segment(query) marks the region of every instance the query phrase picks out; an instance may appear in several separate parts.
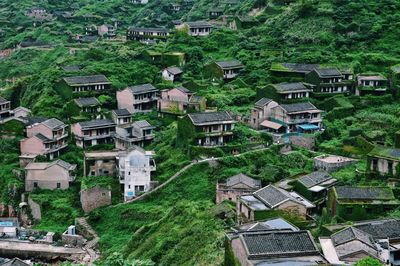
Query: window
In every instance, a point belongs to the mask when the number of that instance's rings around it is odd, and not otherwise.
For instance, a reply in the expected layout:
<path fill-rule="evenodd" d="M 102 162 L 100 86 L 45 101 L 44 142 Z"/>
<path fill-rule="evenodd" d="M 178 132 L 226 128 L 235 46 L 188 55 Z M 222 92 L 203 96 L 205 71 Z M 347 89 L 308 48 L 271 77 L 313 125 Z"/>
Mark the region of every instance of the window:
<path fill-rule="evenodd" d="M 33 183 L 34 188 L 38 188 L 38 183 L 36 182 Z"/>
<path fill-rule="evenodd" d="M 61 183 L 57 183 L 57 188 L 61 188 Z"/>
<path fill-rule="evenodd" d="M 103 193 L 102 192 L 102 196 L 105 196 L 107 194 Z"/>
<path fill-rule="evenodd" d="M 131 187 L 131 185 L 128 185 L 128 189 L 132 188 Z"/>
<path fill-rule="evenodd" d="M 109 174 L 109 171 L 105 171 L 103 172 L 105 175 Z"/>

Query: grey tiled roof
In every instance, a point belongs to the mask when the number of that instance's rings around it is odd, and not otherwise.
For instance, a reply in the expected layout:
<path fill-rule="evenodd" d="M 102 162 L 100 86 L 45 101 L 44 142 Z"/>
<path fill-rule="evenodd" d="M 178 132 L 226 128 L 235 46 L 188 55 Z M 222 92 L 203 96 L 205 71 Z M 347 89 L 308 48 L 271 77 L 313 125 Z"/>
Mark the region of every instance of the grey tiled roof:
<path fill-rule="evenodd" d="M 112 120 L 108 119 L 101 119 L 97 120 L 94 120 L 82 122 L 77 123 L 80 124 L 83 130 L 84 129 L 96 127 L 110 126 L 114 126 L 116 125 Z"/>
<path fill-rule="evenodd" d="M 398 219 L 390 219 L 388 220 L 383 220 L 371 221 L 364 223 L 360 224 L 356 224 L 354 227 L 364 232 L 369 234 L 376 239 L 387 239 L 385 238 L 394 239 L 399 239 L 400 237 L 400 220 Z"/>
<path fill-rule="evenodd" d="M 273 100 L 266 98 L 262 98 L 256 102 L 255 105 L 259 107 L 262 107 L 271 102 Z"/>
<path fill-rule="evenodd" d="M 4 98 L 0 96 L 0 104 L 3 104 L 9 102 L 9 101 Z"/>
<path fill-rule="evenodd" d="M 128 87 L 128 88 L 133 94 L 137 94 L 149 92 L 155 91 L 157 90 L 153 85 L 149 84 L 143 84 L 141 85 L 137 85 Z"/>
<path fill-rule="evenodd" d="M 336 233 L 331 236 L 332 241 L 335 246 L 338 246 L 343 244 L 354 240 L 358 240 L 374 248 L 375 248 L 374 241 L 371 235 L 368 234 L 358 229 L 353 227 L 349 227 Z"/>
<path fill-rule="evenodd" d="M 100 105 L 100 102 L 94 97 L 88 97 L 86 98 L 80 98 L 74 99 L 75 103 L 79 106 L 81 107 L 92 106 L 96 106 Z"/>
<path fill-rule="evenodd" d="M 228 61 L 216 61 L 215 63 L 223 69 L 239 68 L 243 68 L 244 66 L 240 61 L 236 60 L 230 60 Z"/>
<path fill-rule="evenodd" d="M 341 77 L 342 75 L 340 71 L 336 68 L 317 68 L 319 69 L 315 69 L 316 73 L 321 77 Z"/>
<path fill-rule="evenodd" d="M 243 236 L 244 243 L 249 253 L 249 259 L 265 258 L 276 257 L 292 257 L 297 256 L 318 255 L 319 253 L 310 235 L 307 231 L 283 232 L 276 231 L 274 232 L 270 232 L 244 233 Z"/>
<path fill-rule="evenodd" d="M 230 187 L 240 183 L 242 183 L 252 188 L 259 188 L 261 185 L 261 181 L 248 177 L 248 176 L 241 173 L 227 179 L 226 182 L 226 186 L 230 186 Z"/>
<path fill-rule="evenodd" d="M 27 122 L 26 121 L 25 125 L 28 126 L 38 123 L 42 123 L 42 122 L 47 120 L 47 118 L 34 116 L 30 116 L 26 118 Z"/>
<path fill-rule="evenodd" d="M 0 264 L 0 266 L 28 266 L 31 264 L 28 264 L 18 258 L 13 258 L 15 259 L 12 259 L 4 263 Z"/>
<path fill-rule="evenodd" d="M 167 71 L 174 75 L 177 75 L 183 73 L 183 71 L 178 67 L 170 67 L 166 68 Z"/>
<path fill-rule="evenodd" d="M 280 106 L 289 113 L 301 112 L 305 111 L 314 110 L 318 110 L 312 103 L 308 102 L 303 102 L 301 103 L 285 104 L 281 104 Z"/>
<path fill-rule="evenodd" d="M 194 21 L 192 22 L 186 22 L 187 25 L 191 28 L 206 27 L 211 27 L 213 26 L 209 23 L 205 21 Z"/>
<path fill-rule="evenodd" d="M 80 66 L 76 65 L 66 65 L 68 66 L 63 66 L 62 69 L 67 72 L 76 72 L 81 70 Z"/>
<path fill-rule="evenodd" d="M 40 133 L 37 133 L 35 136 L 44 142 L 50 141 L 51 140 L 44 135 Z"/>
<path fill-rule="evenodd" d="M 268 207 L 272 208 L 278 205 L 287 200 L 291 199 L 290 195 L 285 191 L 276 187 L 273 185 L 269 185 L 253 193 L 255 197 L 265 203 Z"/>
<path fill-rule="evenodd" d="M 306 187 L 309 188 L 322 183 L 330 179 L 332 179 L 332 176 L 326 172 L 320 171 L 315 171 L 298 179 L 298 181 Z"/>
<path fill-rule="evenodd" d="M 338 199 L 355 200 L 391 200 L 395 198 L 391 189 L 387 187 L 359 187 L 339 186 L 335 187 L 335 188 Z"/>
<path fill-rule="evenodd" d="M 118 109 L 111 111 L 114 113 L 118 116 L 130 116 L 132 115 L 128 110 L 124 108 L 125 109 Z"/>
<path fill-rule="evenodd" d="M 94 84 L 101 84 L 105 83 L 106 84 L 110 84 L 111 82 L 109 81 L 105 75 L 90 75 L 86 76 L 79 76 L 69 77 L 65 77 L 64 80 L 68 85 L 73 86 L 77 85 Z"/>
<path fill-rule="evenodd" d="M 73 170 L 77 167 L 76 166 L 75 164 L 71 164 L 62 160 L 57 160 L 53 162 L 49 165 L 58 165 L 68 170 Z"/>
<path fill-rule="evenodd" d="M 277 90 L 281 92 L 290 91 L 299 91 L 308 90 L 308 88 L 301 82 L 296 82 L 294 83 L 283 83 L 275 84 L 274 86 Z"/>
<path fill-rule="evenodd" d="M 176 88 L 178 90 L 184 93 L 188 94 L 189 93 L 193 93 L 191 91 L 184 87 L 180 86 Z"/>
<path fill-rule="evenodd" d="M 232 117 L 225 111 L 226 112 L 210 112 L 194 113 L 188 114 L 188 117 L 192 120 L 193 124 L 198 124 L 211 123 L 218 122 L 233 121 Z"/>
<path fill-rule="evenodd" d="M 310 72 L 316 68 L 320 67 L 319 66 L 318 64 L 306 64 L 288 63 L 282 63 L 282 65 L 290 71 L 302 73 L 306 73 Z"/>
<path fill-rule="evenodd" d="M 48 119 L 42 122 L 42 124 L 43 124 L 49 128 L 54 130 L 65 126 L 65 124 L 61 121 L 55 118 L 50 118 L 52 119 Z"/>
<path fill-rule="evenodd" d="M 147 28 L 133 27 L 129 27 L 128 30 L 130 31 L 147 32 L 159 32 L 168 33 L 169 31 L 168 29 L 164 28 Z"/>
<path fill-rule="evenodd" d="M 144 120 L 139 120 L 141 121 L 137 121 L 133 123 L 135 125 L 140 128 L 148 128 L 152 127 L 151 125 L 148 121 Z"/>

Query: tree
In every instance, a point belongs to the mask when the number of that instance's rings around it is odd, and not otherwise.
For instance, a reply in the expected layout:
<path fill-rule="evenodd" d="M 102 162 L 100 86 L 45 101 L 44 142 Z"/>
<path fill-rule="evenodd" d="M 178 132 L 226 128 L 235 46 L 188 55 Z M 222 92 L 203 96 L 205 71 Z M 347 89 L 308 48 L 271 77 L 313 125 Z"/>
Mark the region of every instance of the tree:
<path fill-rule="evenodd" d="M 356 266 L 382 266 L 385 264 L 382 264 L 379 260 L 369 257 L 364 259 L 363 259 L 359 261 L 354 265 Z"/>

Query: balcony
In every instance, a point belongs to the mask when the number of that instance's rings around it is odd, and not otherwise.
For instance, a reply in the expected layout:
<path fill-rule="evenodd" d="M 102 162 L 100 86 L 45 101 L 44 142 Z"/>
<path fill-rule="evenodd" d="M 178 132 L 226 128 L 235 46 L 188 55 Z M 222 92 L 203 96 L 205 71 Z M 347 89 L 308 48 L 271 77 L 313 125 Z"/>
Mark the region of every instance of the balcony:
<path fill-rule="evenodd" d="M 138 104 L 151 102 L 154 101 L 158 101 L 158 99 L 155 95 L 154 97 L 145 98 L 141 99 L 134 99 L 134 105 Z"/>
<path fill-rule="evenodd" d="M 322 118 L 320 117 L 316 118 L 302 118 L 292 119 L 288 119 L 285 121 L 284 122 L 288 124 L 293 124 L 310 123 L 318 123 L 322 122 Z"/>

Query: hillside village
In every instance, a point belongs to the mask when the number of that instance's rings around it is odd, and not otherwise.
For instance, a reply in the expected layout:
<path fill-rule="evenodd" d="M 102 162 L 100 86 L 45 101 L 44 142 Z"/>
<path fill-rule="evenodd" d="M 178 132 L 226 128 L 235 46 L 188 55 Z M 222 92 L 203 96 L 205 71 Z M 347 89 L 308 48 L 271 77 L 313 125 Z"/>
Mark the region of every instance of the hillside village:
<path fill-rule="evenodd" d="M 400 15 L 400 3 L 390 0 L 385 3 L 346 3 L 342 1 L 236 0 L 204 1 L 117 0 L 113 1 L 22 1 L 21 5 L 5 0 L 0 9 L 0 265 L 315 265 L 400 265 L 400 137 L 399 102 L 400 49 L 395 44 L 398 29 L 390 24 Z"/>

